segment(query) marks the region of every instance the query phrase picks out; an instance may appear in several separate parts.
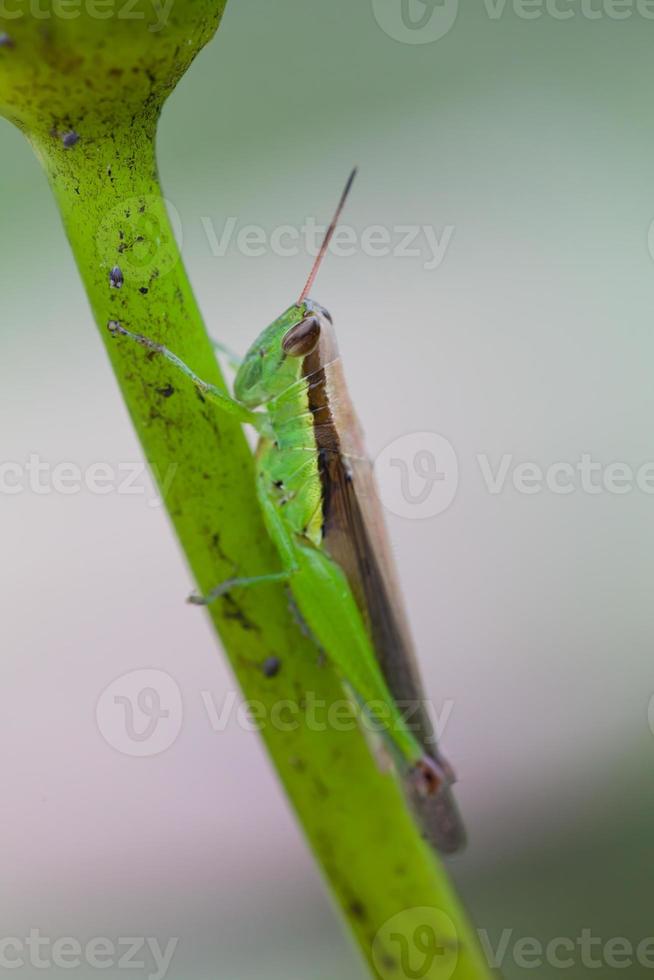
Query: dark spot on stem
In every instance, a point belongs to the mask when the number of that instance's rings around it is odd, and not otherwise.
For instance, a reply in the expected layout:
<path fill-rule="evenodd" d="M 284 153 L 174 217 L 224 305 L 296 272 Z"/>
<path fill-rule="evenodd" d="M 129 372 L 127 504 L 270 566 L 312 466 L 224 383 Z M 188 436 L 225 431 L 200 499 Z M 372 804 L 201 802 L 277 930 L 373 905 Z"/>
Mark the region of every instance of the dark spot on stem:
<path fill-rule="evenodd" d="M 264 661 L 261 667 L 263 673 L 266 678 L 273 678 L 278 675 L 281 668 L 281 660 L 277 657 L 271 656 Z"/>
<path fill-rule="evenodd" d="M 121 268 L 118 266 L 114 266 L 111 271 L 109 277 L 110 287 L 113 288 L 118 289 L 122 288 L 124 281 L 124 277 Z"/>
<path fill-rule="evenodd" d="M 147 287 L 141 287 L 140 286 L 139 291 L 142 295 L 146 295 L 149 291 Z"/>
<path fill-rule="evenodd" d="M 69 149 L 75 146 L 79 142 L 80 138 L 79 134 L 72 130 L 62 134 L 61 138 L 63 145 L 65 149 Z"/>
<path fill-rule="evenodd" d="M 211 542 L 212 546 L 216 551 L 219 556 L 225 561 L 227 561 L 227 557 L 226 557 L 222 548 L 221 543 L 220 535 L 218 532 L 214 532 L 211 537 Z"/>
<path fill-rule="evenodd" d="M 171 383 L 165 386 L 166 387 L 156 389 L 157 393 L 161 395 L 162 397 L 167 398 L 171 397 L 174 394 L 175 390 Z"/>
<path fill-rule="evenodd" d="M 244 630 L 251 631 L 258 631 L 258 627 L 247 617 L 241 608 L 228 593 L 224 597 L 224 609 L 223 614 L 225 618 L 239 623 Z"/>
<path fill-rule="evenodd" d="M 354 918 L 360 921 L 365 921 L 367 917 L 365 906 L 358 900 L 353 900 L 349 906 L 349 910 L 353 918 Z"/>
<path fill-rule="evenodd" d="M 317 794 L 321 799 L 325 799 L 329 798 L 330 794 L 328 788 L 322 780 L 315 778 L 313 781 L 314 787 Z"/>

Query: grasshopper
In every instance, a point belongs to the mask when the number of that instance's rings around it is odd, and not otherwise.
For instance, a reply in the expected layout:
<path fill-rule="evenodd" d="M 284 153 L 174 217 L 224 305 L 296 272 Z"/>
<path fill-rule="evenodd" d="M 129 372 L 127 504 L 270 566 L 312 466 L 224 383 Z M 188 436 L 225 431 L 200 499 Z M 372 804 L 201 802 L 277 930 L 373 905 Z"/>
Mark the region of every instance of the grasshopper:
<path fill-rule="evenodd" d="M 259 436 L 256 458 L 257 493 L 266 527 L 279 555 L 282 570 L 255 577 L 235 577 L 220 584 L 207 595 L 190 597 L 196 604 L 212 603 L 234 589 L 272 582 L 286 582 L 295 608 L 362 713 L 379 728 L 425 838 L 447 854 L 462 847 L 465 833 L 450 789 L 455 775 L 438 751 L 396 577 L 371 464 L 365 452 L 362 433 L 347 390 L 330 313 L 307 297 L 336 227 L 357 170 L 352 171 L 300 298 L 259 335 L 238 367 L 233 386 L 234 397 L 201 379 L 170 350 L 112 320 L 107 326 L 114 335 L 126 337 L 163 356 L 189 378 L 199 392 L 220 410 L 255 428 Z M 411 724 L 399 706 L 411 707 Z"/>

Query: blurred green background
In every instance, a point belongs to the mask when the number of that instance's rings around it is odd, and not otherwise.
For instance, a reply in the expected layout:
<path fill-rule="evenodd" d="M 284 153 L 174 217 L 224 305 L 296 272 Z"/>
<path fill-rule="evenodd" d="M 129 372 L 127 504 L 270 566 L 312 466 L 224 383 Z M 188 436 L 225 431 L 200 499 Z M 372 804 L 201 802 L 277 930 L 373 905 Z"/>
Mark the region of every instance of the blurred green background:
<path fill-rule="evenodd" d="M 654 25 L 643 4 L 575 3 L 437 5 L 425 31 L 452 22 L 444 35 L 415 44 L 420 32 L 401 27 L 400 1 L 230 0 L 221 29 L 178 88 L 164 112 L 159 139 L 160 168 L 191 278 L 212 333 L 239 351 L 298 294 L 311 261 L 302 248 L 287 256 L 267 244 L 256 257 L 238 245 L 238 230 L 326 221 L 352 163 L 361 168 L 344 222 L 358 234 L 380 224 L 397 244 L 402 226 L 429 226 L 448 247 L 436 268 L 422 236 L 413 256 L 362 249 L 329 257 L 313 293 L 334 315 L 351 387 L 374 455 L 409 432 L 438 432 L 452 444 L 459 462 L 458 490 L 449 509 L 425 520 L 387 515 L 428 686 L 438 712 L 452 708 L 442 741 L 460 776 L 459 792 L 471 845 L 450 867 L 475 921 L 495 948 L 507 931 L 504 976 L 611 975 L 618 967 L 600 950 L 613 938 L 637 943 L 654 933 L 651 896 L 654 738 L 647 717 L 652 693 L 652 494 L 644 492 L 517 492 L 509 477 L 502 493 L 489 493 L 479 461 L 576 465 L 582 456 L 636 468 L 653 460 L 652 316 L 654 267 L 647 240 L 654 215 L 651 59 Z M 7 492 L 3 484 L 0 514 L 3 667 L 0 701 L 4 801 L 0 811 L 4 880 L 0 904 L 3 936 L 141 937 L 180 938 L 169 978 L 352 980 L 363 976 L 254 735 L 235 722 L 214 732 L 205 704 L 221 705 L 235 687 L 201 615 L 184 605 L 190 577 L 149 484 L 139 477 L 140 492 Z M 0 187 L 3 350 L 0 368 L 3 461 L 23 466 L 32 454 L 49 464 L 139 463 L 140 453 L 103 354 L 46 183 L 22 135 L 1 121 L 2 166 Z M 97 699 L 114 678 L 141 667 L 169 672 L 183 693 L 184 719 L 178 739 L 162 754 L 132 759 L 106 744 L 95 721 Z M 579 940 L 585 928 L 602 941 L 588 966 L 578 946 L 567 969 L 549 962 L 528 970 L 513 949 L 522 938 Z M 623 960 L 622 975 L 649 977 L 654 965 L 650 964 Z M 221 254 L 216 242 L 231 217 L 235 231 Z M 410 0 L 415 18 L 429 8 Z M 27 965 L 15 976 L 43 975 Z"/>

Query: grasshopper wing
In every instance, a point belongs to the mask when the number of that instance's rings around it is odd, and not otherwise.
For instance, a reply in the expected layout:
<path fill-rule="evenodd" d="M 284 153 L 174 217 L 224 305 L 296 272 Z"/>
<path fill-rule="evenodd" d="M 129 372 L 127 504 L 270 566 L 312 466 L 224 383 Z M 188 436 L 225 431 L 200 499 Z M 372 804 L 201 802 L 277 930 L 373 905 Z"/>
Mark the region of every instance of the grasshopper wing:
<path fill-rule="evenodd" d="M 365 455 L 361 433 L 346 390 L 339 360 L 328 365 L 325 381 L 329 390 L 332 416 L 331 437 L 323 442 L 321 460 L 323 491 L 323 547 L 344 571 L 370 634 L 379 664 L 389 689 L 401 709 L 407 708 L 407 719 L 426 754 L 446 774 L 445 785 L 431 796 L 421 795 L 416 786 L 407 779 L 407 791 L 427 839 L 442 852 L 451 853 L 461 848 L 465 841 L 465 832 L 450 787 L 453 777 L 450 767 L 439 754 L 408 626 L 371 464 Z"/>

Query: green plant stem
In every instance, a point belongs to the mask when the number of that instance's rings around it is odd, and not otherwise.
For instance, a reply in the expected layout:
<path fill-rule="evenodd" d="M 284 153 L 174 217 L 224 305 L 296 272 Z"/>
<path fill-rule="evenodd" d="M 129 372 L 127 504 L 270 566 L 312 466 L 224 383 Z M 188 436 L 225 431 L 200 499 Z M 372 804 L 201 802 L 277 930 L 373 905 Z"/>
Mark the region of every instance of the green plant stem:
<path fill-rule="evenodd" d="M 154 147 L 158 109 L 177 77 L 165 72 L 160 96 L 136 108 L 136 95 L 128 111 L 103 97 L 98 105 L 89 103 L 94 91 L 51 56 L 50 82 L 42 89 L 41 37 L 34 33 L 35 59 L 28 50 L 15 75 L 0 72 L 0 107 L 26 131 L 49 177 L 107 354 L 149 463 L 165 492 L 165 504 L 198 587 L 204 593 L 233 574 L 252 576 L 278 570 L 277 558 L 266 535 L 255 495 L 253 459 L 239 424 L 215 411 L 162 357 L 108 331 L 111 320 L 168 346 L 208 381 L 222 385 L 218 366 L 179 256 L 158 183 Z M 334 723 L 345 696 L 338 680 L 297 624 L 283 586 L 273 584 L 236 592 L 214 603 L 209 612 L 245 698 L 258 705 L 264 742 L 308 840 L 374 976 L 389 980 L 408 976 L 401 966 L 402 942 L 412 943 L 430 908 L 439 952 L 421 967 L 421 980 L 480 980 L 489 974 L 472 929 L 441 865 L 421 838 L 393 775 L 381 770 L 358 726 Z M 90 79 L 100 77 L 89 45 L 100 37 L 96 24 L 80 24 L 61 37 L 66 52 L 80 34 Z M 78 142 L 66 149 L 48 113 L 52 113 L 81 134 Z M 122 38 L 135 58 L 139 40 L 122 27 Z M 120 289 L 109 283 L 112 267 L 120 267 L 124 281 Z M 210 33 L 211 18 L 200 19 L 202 44 Z M 274 657 L 280 668 L 272 677 L 263 665 Z M 63 104 L 52 94 L 61 77 Z M 76 98 L 75 119 L 63 111 Z M 32 40 L 28 25 L 22 25 L 25 46 Z M 192 32 L 180 14 L 179 33 Z M 160 59 L 165 39 L 156 48 Z M 203 614 L 189 607 L 188 616 Z"/>

